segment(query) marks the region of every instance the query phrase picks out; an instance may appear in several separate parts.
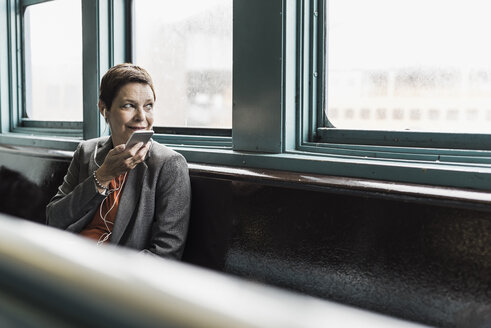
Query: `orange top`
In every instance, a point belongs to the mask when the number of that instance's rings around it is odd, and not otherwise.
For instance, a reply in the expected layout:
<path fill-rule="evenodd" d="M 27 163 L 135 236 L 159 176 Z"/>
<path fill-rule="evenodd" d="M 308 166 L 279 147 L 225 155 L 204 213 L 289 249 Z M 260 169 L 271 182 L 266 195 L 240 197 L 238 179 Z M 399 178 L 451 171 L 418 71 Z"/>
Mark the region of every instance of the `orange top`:
<path fill-rule="evenodd" d="M 102 243 L 109 239 L 112 232 L 115 218 L 118 210 L 119 202 L 123 189 L 126 178 L 126 174 L 123 174 L 111 181 L 109 187 L 110 193 L 102 202 L 96 211 L 92 220 L 79 234 L 95 240 Z"/>

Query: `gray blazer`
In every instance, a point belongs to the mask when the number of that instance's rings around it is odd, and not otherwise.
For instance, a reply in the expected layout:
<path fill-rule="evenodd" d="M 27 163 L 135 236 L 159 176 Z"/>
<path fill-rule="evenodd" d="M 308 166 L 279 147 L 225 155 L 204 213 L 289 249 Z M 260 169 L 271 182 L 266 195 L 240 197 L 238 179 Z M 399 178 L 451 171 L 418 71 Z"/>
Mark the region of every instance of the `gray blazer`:
<path fill-rule="evenodd" d="M 182 155 L 154 141 L 145 160 L 128 173 L 124 189 L 120 199 L 110 243 L 117 244 L 168 258 L 179 259 L 182 255 L 188 228 L 191 195 L 188 168 L 186 161 Z M 96 162 L 101 165 L 112 146 L 111 137 L 103 137 L 82 142 L 76 150 L 63 183 L 47 206 L 47 224 L 71 232 L 78 233 L 92 220 L 96 210 L 105 197 L 98 193 L 92 174 L 98 167 L 93 159 L 97 143 Z"/>

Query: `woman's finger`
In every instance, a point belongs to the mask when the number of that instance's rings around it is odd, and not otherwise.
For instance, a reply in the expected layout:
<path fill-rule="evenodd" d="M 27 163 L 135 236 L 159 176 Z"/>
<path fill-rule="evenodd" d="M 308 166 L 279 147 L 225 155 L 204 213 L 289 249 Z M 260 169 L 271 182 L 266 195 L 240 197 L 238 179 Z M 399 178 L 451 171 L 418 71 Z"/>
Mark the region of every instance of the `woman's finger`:
<path fill-rule="evenodd" d="M 109 155 L 113 156 L 121 153 L 124 152 L 125 148 L 125 145 L 123 144 L 121 145 L 119 145 L 115 147 L 108 152 L 108 156 Z"/>
<path fill-rule="evenodd" d="M 137 154 L 140 149 L 144 146 L 143 142 L 139 142 L 126 150 L 133 156 L 135 156 L 135 154 Z"/>
<path fill-rule="evenodd" d="M 148 144 L 146 144 L 138 150 L 138 151 L 135 155 L 135 157 L 138 157 L 141 163 L 142 160 L 143 161 L 149 149 L 149 148 Z"/>
<path fill-rule="evenodd" d="M 126 170 L 131 170 L 135 168 L 139 163 L 135 158 L 136 157 L 133 157 L 126 159 L 124 163 L 125 165 Z"/>

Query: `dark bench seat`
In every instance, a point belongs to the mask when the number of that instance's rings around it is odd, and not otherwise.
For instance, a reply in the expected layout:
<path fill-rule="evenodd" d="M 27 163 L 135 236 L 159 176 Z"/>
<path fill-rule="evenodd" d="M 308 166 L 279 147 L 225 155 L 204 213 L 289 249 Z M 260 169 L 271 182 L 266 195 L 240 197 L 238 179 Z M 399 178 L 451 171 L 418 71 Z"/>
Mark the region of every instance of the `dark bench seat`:
<path fill-rule="evenodd" d="M 432 325 L 445 326 L 483 326 L 491 317 L 491 196 L 485 192 L 349 178 L 302 174 L 291 172 L 224 167 L 189 163 L 192 186 L 192 209 L 190 230 L 183 260 L 189 263 L 313 295 Z M 62 180 L 70 160 L 70 153 L 6 146 L 0 148 L 0 165 L 21 173 L 40 188 L 44 195 L 51 197 Z M 39 201 L 45 206 L 48 198 Z"/>

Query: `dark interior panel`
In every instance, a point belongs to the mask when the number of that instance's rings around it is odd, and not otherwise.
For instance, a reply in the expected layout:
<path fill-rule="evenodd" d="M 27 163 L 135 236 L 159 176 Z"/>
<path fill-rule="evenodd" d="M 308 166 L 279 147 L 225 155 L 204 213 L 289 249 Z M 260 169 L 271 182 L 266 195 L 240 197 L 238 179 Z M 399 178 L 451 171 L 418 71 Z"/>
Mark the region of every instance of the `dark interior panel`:
<path fill-rule="evenodd" d="M 326 188 L 309 188 L 284 180 L 275 180 L 274 184 L 241 175 L 221 174 L 220 167 L 209 168 L 216 173 L 204 173 L 191 164 L 192 200 L 191 223 L 184 258 L 185 262 L 300 292 L 428 324 L 449 327 L 463 326 L 484 327 L 491 317 L 491 206 L 484 203 L 435 201 L 422 195 L 416 199 L 401 195 L 368 191 L 360 189 L 349 192 L 338 186 Z M 70 159 L 57 156 L 38 156 L 26 151 L 0 150 L 0 165 L 7 169 L 22 173 L 24 178 L 42 191 L 39 202 L 44 206 L 62 180 Z M 31 198 L 18 199 L 21 207 L 30 207 L 33 203 Z M 278 176 L 284 176 L 285 172 L 278 172 Z"/>

